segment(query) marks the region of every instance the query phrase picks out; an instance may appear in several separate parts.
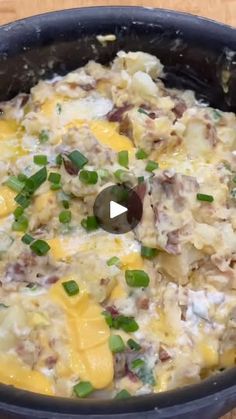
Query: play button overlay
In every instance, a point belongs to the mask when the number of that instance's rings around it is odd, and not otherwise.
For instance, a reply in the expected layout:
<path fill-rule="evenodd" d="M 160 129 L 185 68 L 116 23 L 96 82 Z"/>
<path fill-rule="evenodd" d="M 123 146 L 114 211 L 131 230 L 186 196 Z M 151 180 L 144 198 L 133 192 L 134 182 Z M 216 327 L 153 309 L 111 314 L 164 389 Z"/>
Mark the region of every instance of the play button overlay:
<path fill-rule="evenodd" d="M 129 210 L 125 207 L 113 201 L 111 201 L 110 204 L 110 218 L 112 219 L 128 211 Z"/>
<path fill-rule="evenodd" d="M 93 210 L 101 228 L 110 233 L 117 234 L 124 234 L 134 229 L 140 221 L 142 217 L 142 202 L 135 190 L 131 189 L 124 185 L 112 185 L 102 190 L 97 197 L 95 201 Z"/>

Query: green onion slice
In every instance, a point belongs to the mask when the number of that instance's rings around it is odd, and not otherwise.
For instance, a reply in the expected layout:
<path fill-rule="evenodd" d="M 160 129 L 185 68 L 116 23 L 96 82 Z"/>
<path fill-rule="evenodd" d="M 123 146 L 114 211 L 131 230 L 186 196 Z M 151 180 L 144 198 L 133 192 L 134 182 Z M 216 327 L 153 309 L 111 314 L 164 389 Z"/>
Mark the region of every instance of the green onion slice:
<path fill-rule="evenodd" d="M 49 182 L 56 184 L 59 184 L 61 180 L 61 174 L 60 174 L 56 172 L 51 172 L 48 177 Z"/>
<path fill-rule="evenodd" d="M 81 170 L 79 176 L 80 181 L 88 185 L 92 185 L 97 183 L 98 179 L 98 175 L 96 171 L 95 171 Z"/>
<path fill-rule="evenodd" d="M 111 257 L 109 260 L 107 260 L 106 264 L 107 262 L 107 266 L 120 266 L 121 262 L 119 258 L 116 256 Z"/>
<path fill-rule="evenodd" d="M 139 149 L 138 151 L 137 149 L 136 155 L 135 153 L 136 158 L 142 160 L 147 158 L 148 156 L 148 155 L 145 150 L 141 149 Z"/>
<path fill-rule="evenodd" d="M 125 349 L 125 345 L 123 340 L 120 335 L 113 335 L 109 337 L 109 347 L 111 351 L 111 352 L 116 353 L 123 352 Z"/>
<path fill-rule="evenodd" d="M 46 155 L 35 155 L 33 158 L 35 164 L 40 166 L 44 166 L 48 164 L 48 160 Z"/>
<path fill-rule="evenodd" d="M 199 193 L 196 195 L 197 199 L 197 200 L 205 202 L 209 202 L 210 203 L 214 201 L 214 197 L 211 195 L 203 194 Z"/>
<path fill-rule="evenodd" d="M 59 221 L 64 224 L 69 223 L 71 220 L 72 216 L 71 211 L 67 210 L 63 210 L 65 211 L 61 211 L 61 213 L 59 215 Z"/>
<path fill-rule="evenodd" d="M 56 157 L 55 161 L 56 163 L 56 165 L 61 166 L 61 165 L 63 161 L 62 155 L 60 154 L 59 153 Z"/>
<path fill-rule="evenodd" d="M 151 160 L 150 159 L 147 163 L 145 170 L 148 172 L 152 172 L 158 168 L 159 166 L 157 162 Z"/>
<path fill-rule="evenodd" d="M 94 231 L 95 230 L 99 228 L 99 224 L 97 218 L 94 216 L 88 216 L 87 218 L 82 220 L 81 222 L 81 226 L 88 232 Z"/>
<path fill-rule="evenodd" d="M 23 215 L 16 220 L 18 221 L 14 221 L 12 225 L 12 230 L 17 231 L 25 232 L 27 230 L 28 226 L 28 219 Z"/>
<path fill-rule="evenodd" d="M 128 333 L 132 333 L 138 330 L 139 328 L 139 326 L 135 320 L 134 317 L 131 316 L 127 316 L 119 315 L 115 317 L 114 317 L 112 321 L 112 327 L 116 329 L 121 329 L 124 331 Z"/>
<path fill-rule="evenodd" d="M 141 256 L 144 258 L 148 259 L 152 259 L 156 256 L 158 252 L 156 248 L 153 248 L 145 246 L 142 245 L 141 248 Z"/>
<path fill-rule="evenodd" d="M 44 143 L 48 141 L 49 139 L 49 132 L 47 130 L 43 129 L 39 134 L 39 139 L 40 143 Z"/>
<path fill-rule="evenodd" d="M 73 387 L 74 394 L 78 397 L 80 398 L 84 398 L 90 395 L 94 390 L 94 389 L 92 385 L 89 381 L 81 381 Z"/>
<path fill-rule="evenodd" d="M 14 199 L 15 199 L 15 200 L 18 204 L 19 205 L 23 208 L 25 209 L 26 208 L 30 205 L 30 199 L 28 195 L 23 193 L 18 194 Z"/>
<path fill-rule="evenodd" d="M 131 339 L 130 338 L 127 342 L 127 344 L 132 351 L 138 351 L 142 348 L 141 347 L 135 340 Z"/>
<path fill-rule="evenodd" d="M 68 280 L 70 281 L 63 282 L 62 285 L 64 289 L 68 295 L 69 296 L 73 296 L 78 294 L 79 292 L 79 287 L 76 281 L 74 280 Z"/>
<path fill-rule="evenodd" d="M 31 250 L 36 254 L 39 256 L 43 256 L 47 254 L 50 249 L 50 247 L 46 241 L 39 239 L 37 240 L 35 240 L 30 246 Z"/>
<path fill-rule="evenodd" d="M 24 187 L 24 183 L 19 180 L 18 177 L 14 176 L 10 176 L 5 183 L 9 188 L 17 192 L 21 192 Z"/>
<path fill-rule="evenodd" d="M 21 239 L 21 241 L 25 244 L 29 245 L 30 244 L 34 241 L 34 238 L 30 235 L 29 234 L 25 234 Z"/>
<path fill-rule="evenodd" d="M 88 163 L 88 159 L 81 153 L 77 150 L 75 150 L 69 154 L 68 157 L 71 162 L 77 167 L 75 168 L 81 169 Z"/>
<path fill-rule="evenodd" d="M 113 398 L 118 400 L 121 399 L 126 399 L 131 397 L 131 394 L 125 389 L 122 390 L 116 394 L 117 395 Z"/>
<path fill-rule="evenodd" d="M 144 176 L 140 176 L 139 178 L 138 176 L 138 184 L 140 184 L 144 182 L 145 180 Z"/>
<path fill-rule="evenodd" d="M 119 165 L 124 167 L 127 168 L 128 168 L 129 162 L 129 157 L 128 152 L 127 150 L 123 150 L 123 151 L 118 152 L 118 161 Z"/>
<path fill-rule="evenodd" d="M 13 212 L 16 221 L 23 215 L 24 209 L 21 207 L 17 207 L 14 212 L 14 214 Z"/>
<path fill-rule="evenodd" d="M 29 193 L 31 194 L 35 192 L 47 179 L 47 171 L 46 167 L 44 167 L 41 169 L 26 180 L 24 190 Z"/>
<path fill-rule="evenodd" d="M 125 273 L 125 277 L 127 285 L 131 287 L 147 287 L 149 284 L 150 280 L 148 274 L 142 270 L 126 270 Z"/>
<path fill-rule="evenodd" d="M 138 358 L 138 359 L 133 360 L 131 363 L 131 368 L 133 369 L 137 369 L 143 367 L 145 364 L 144 360 Z"/>

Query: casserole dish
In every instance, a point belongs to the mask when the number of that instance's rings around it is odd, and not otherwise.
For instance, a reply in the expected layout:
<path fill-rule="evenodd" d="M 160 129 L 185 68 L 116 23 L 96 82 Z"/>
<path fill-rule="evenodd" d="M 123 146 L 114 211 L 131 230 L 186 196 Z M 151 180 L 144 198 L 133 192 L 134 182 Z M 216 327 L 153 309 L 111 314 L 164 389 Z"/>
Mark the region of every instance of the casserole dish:
<path fill-rule="evenodd" d="M 54 13 L 25 20 L 4 26 L 0 29 L 1 49 L 1 85 L 0 90 L 1 100 L 9 99 L 19 92 L 27 92 L 40 78 L 48 78 L 56 74 L 63 74 L 85 64 L 88 60 L 93 59 L 103 63 L 109 62 L 120 49 L 134 51 L 138 49 L 158 56 L 165 66 L 165 83 L 171 87 L 194 89 L 200 99 L 219 109 L 232 111 L 236 110 L 234 92 L 236 85 L 236 76 L 234 56 L 235 30 L 206 20 L 172 12 L 135 8 L 92 8 Z M 52 398 L 33 394 L 3 386 L 0 391 L 2 417 L 37 417 L 41 418 L 60 417 L 122 417 L 181 417 L 196 416 L 201 414 L 205 417 L 217 417 L 234 406 L 235 386 L 235 370 L 229 370 L 197 385 L 156 395 L 143 396 L 125 401 L 99 401 L 95 400 L 81 401 Z M 107 44 L 97 42 L 96 36 L 110 34 L 116 35 L 116 42 Z"/>

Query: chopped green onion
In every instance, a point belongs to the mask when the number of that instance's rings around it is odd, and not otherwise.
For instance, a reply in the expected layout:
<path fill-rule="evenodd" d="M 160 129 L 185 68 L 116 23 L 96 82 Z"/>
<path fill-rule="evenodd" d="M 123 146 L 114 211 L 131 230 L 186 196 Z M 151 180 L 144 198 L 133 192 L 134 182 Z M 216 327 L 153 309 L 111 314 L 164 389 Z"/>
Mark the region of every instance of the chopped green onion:
<path fill-rule="evenodd" d="M 116 353 L 123 352 L 125 349 L 125 345 L 123 340 L 120 335 L 113 335 L 109 337 L 109 347 L 111 351 L 111 352 Z"/>
<path fill-rule="evenodd" d="M 149 115 L 149 113 L 143 109 L 142 108 L 138 108 L 138 112 L 142 114 Z"/>
<path fill-rule="evenodd" d="M 128 168 L 129 162 L 129 157 L 128 152 L 127 150 L 123 150 L 123 151 L 118 152 L 118 161 L 119 165 L 124 167 L 127 168 Z"/>
<path fill-rule="evenodd" d="M 44 143 L 48 141 L 49 139 L 49 132 L 47 130 L 43 129 L 39 134 L 39 139 L 40 143 Z"/>
<path fill-rule="evenodd" d="M 114 266 L 119 266 L 121 262 L 119 258 L 115 256 L 113 257 L 112 257 L 108 260 L 107 261 L 107 266 L 112 266 L 116 265 Z"/>
<path fill-rule="evenodd" d="M 59 103 L 57 103 L 56 106 L 56 111 L 58 115 L 60 115 L 62 111 L 62 105 Z"/>
<path fill-rule="evenodd" d="M 141 348 L 141 346 L 135 341 L 133 339 L 129 339 L 127 342 L 127 344 L 132 351 L 139 351 Z"/>
<path fill-rule="evenodd" d="M 69 223 L 71 220 L 72 216 L 71 211 L 67 210 L 63 210 L 65 211 L 61 211 L 59 215 L 59 221 L 64 224 Z"/>
<path fill-rule="evenodd" d="M 69 296 L 73 296 L 78 294 L 79 292 L 79 287 L 76 281 L 74 280 L 68 280 L 70 281 L 63 282 L 62 285 L 64 289 Z"/>
<path fill-rule="evenodd" d="M 149 172 L 152 172 L 158 168 L 159 166 L 157 162 L 151 160 L 150 159 L 147 163 L 145 170 Z"/>
<path fill-rule="evenodd" d="M 210 202 L 210 203 L 214 201 L 214 199 L 212 195 L 210 195 L 198 193 L 196 196 L 197 198 L 197 200 L 205 202 Z"/>
<path fill-rule="evenodd" d="M 232 181 L 235 183 L 236 183 L 236 177 L 235 175 Z"/>
<path fill-rule="evenodd" d="M 61 183 L 52 183 L 50 187 L 50 189 L 56 191 L 62 188 L 62 187 Z"/>
<path fill-rule="evenodd" d="M 18 220 L 13 222 L 12 228 L 14 231 L 18 231 L 25 232 L 27 230 L 28 226 L 28 219 L 23 215 L 21 216 L 17 219 Z"/>
<path fill-rule="evenodd" d="M 46 241 L 38 239 L 39 240 L 35 240 L 30 246 L 30 247 L 33 252 L 39 256 L 43 256 L 43 255 L 47 254 L 50 249 L 50 247 Z"/>
<path fill-rule="evenodd" d="M 213 117 L 216 121 L 220 119 L 222 116 L 222 112 L 216 109 L 213 109 L 212 112 Z"/>
<path fill-rule="evenodd" d="M 118 181 L 123 182 L 127 181 L 128 180 L 129 172 L 125 170 L 121 169 L 119 169 L 114 172 L 114 175 Z"/>
<path fill-rule="evenodd" d="M 61 201 L 63 206 L 65 209 L 69 209 L 70 205 L 70 204 L 68 200 L 63 200 Z"/>
<path fill-rule="evenodd" d="M 142 160 L 147 158 L 148 156 L 148 155 L 145 150 L 141 149 L 139 149 L 138 151 L 137 149 L 136 155 L 135 153 L 136 158 Z"/>
<path fill-rule="evenodd" d="M 47 180 L 47 171 L 46 167 L 44 167 L 41 169 L 26 180 L 24 189 L 28 192 L 32 194 L 33 193 Z"/>
<path fill-rule="evenodd" d="M 142 245 L 141 248 L 141 256 L 147 259 L 152 259 L 156 256 L 158 252 L 156 248 L 153 248 L 145 246 Z"/>
<path fill-rule="evenodd" d="M 30 244 L 34 241 L 34 238 L 30 235 L 29 234 L 25 234 L 21 239 L 21 241 L 25 244 L 29 245 Z"/>
<path fill-rule="evenodd" d="M 10 176 L 5 183 L 9 188 L 17 192 L 21 192 L 24 187 L 24 183 L 19 180 L 16 176 Z"/>
<path fill-rule="evenodd" d="M 106 169 L 99 169 L 97 170 L 98 176 L 102 179 L 107 179 L 109 176 L 109 171 Z"/>
<path fill-rule="evenodd" d="M 56 165 L 61 166 L 61 165 L 63 161 L 62 155 L 60 154 L 59 153 L 56 157 L 55 161 L 56 163 Z"/>
<path fill-rule="evenodd" d="M 9 305 L 5 305 L 4 303 L 0 303 L 0 309 L 5 308 L 3 309 L 9 308 Z"/>
<path fill-rule="evenodd" d="M 136 374 L 144 384 L 149 384 L 153 386 L 157 383 L 156 382 L 153 373 L 152 369 L 148 368 L 145 363 L 144 365 L 140 367 L 140 368 L 135 371 Z"/>
<path fill-rule="evenodd" d="M 142 270 L 126 270 L 125 273 L 125 277 L 127 285 L 128 285 L 131 287 L 147 287 L 149 284 L 150 280 L 148 274 Z"/>
<path fill-rule="evenodd" d="M 92 185 L 97 183 L 98 179 L 98 175 L 96 171 L 94 171 L 82 170 L 79 175 L 79 177 L 80 181 L 88 185 Z"/>
<path fill-rule="evenodd" d="M 27 181 L 27 176 L 25 174 L 21 173 L 17 176 L 19 180 L 20 181 L 24 183 L 25 183 L 26 179 Z"/>
<path fill-rule="evenodd" d="M 104 310 L 101 314 L 105 317 L 105 320 L 109 327 L 112 327 L 113 319 L 111 313 L 109 313 L 109 312 L 105 310 L 105 312 Z"/>
<path fill-rule="evenodd" d="M 82 154 L 77 150 L 75 150 L 69 154 L 68 157 L 71 162 L 77 167 L 75 168 L 81 169 L 88 163 L 88 159 Z"/>
<path fill-rule="evenodd" d="M 114 317 L 112 323 L 112 327 L 116 329 L 121 329 L 126 332 L 129 333 L 137 331 L 139 328 L 138 324 L 137 323 L 134 318 L 135 317 L 130 316 L 126 316 L 121 315 Z"/>
<path fill-rule="evenodd" d="M 144 182 L 145 180 L 144 176 L 140 176 L 139 178 L 138 176 L 138 184 L 140 184 Z"/>
<path fill-rule="evenodd" d="M 125 389 L 122 390 L 116 394 L 117 395 L 113 398 L 118 400 L 121 399 L 126 399 L 131 397 L 131 394 Z"/>
<path fill-rule="evenodd" d="M 234 199 L 236 199 L 236 188 L 233 188 L 230 193 L 231 197 Z"/>
<path fill-rule="evenodd" d="M 48 178 L 49 182 L 56 184 L 59 184 L 61 179 L 61 174 L 54 172 L 52 172 L 50 173 Z"/>
<path fill-rule="evenodd" d="M 14 212 L 15 213 L 13 213 L 16 221 L 17 219 L 18 221 L 19 217 L 23 215 L 24 209 L 21 207 L 17 207 Z"/>
<path fill-rule="evenodd" d="M 84 398 L 91 394 L 94 390 L 94 389 L 92 385 L 89 381 L 81 381 L 73 387 L 74 394 L 78 397 L 80 398 Z"/>
<path fill-rule="evenodd" d="M 44 166 L 48 164 L 48 160 L 46 155 L 35 155 L 33 158 L 35 164 L 40 166 Z"/>
<path fill-rule="evenodd" d="M 136 359 L 132 361 L 131 364 L 131 368 L 134 369 L 140 368 L 144 366 L 145 364 L 144 360 L 140 359 Z"/>
<path fill-rule="evenodd" d="M 22 193 L 19 194 L 14 198 L 17 203 L 23 208 L 25 209 L 26 208 L 30 205 L 30 200 L 29 196 Z"/>
<path fill-rule="evenodd" d="M 81 226 L 88 232 L 90 232 L 99 228 L 99 224 L 97 218 L 94 216 L 88 216 L 87 218 L 82 220 L 81 222 Z"/>

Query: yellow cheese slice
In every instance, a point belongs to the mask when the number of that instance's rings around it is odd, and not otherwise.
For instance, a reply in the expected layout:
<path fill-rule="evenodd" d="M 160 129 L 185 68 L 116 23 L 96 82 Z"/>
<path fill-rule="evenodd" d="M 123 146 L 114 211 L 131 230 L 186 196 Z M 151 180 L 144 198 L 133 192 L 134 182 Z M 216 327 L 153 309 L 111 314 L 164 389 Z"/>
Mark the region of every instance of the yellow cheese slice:
<path fill-rule="evenodd" d="M 17 205 L 14 199 L 16 195 L 16 193 L 6 186 L 1 186 L 0 189 L 0 217 L 4 217 L 12 213 L 15 209 Z"/>
<path fill-rule="evenodd" d="M 81 380 L 90 381 L 96 390 L 106 387 L 112 382 L 114 373 L 113 368 L 113 360 L 111 352 L 108 345 L 108 340 L 110 335 L 110 331 L 105 319 L 102 315 L 102 307 L 91 299 L 84 290 L 75 296 L 68 296 L 63 288 L 62 283 L 69 278 L 64 278 L 57 282 L 50 290 L 50 294 L 53 299 L 62 306 L 65 312 L 68 331 L 69 363 L 64 366 L 62 360 L 57 367 L 57 371 L 59 375 L 68 376 L 72 374 L 77 374 Z"/>
<path fill-rule="evenodd" d="M 5 384 L 10 385 L 26 390 L 46 395 L 54 395 L 53 383 L 50 379 L 46 377 L 41 373 L 35 370 L 32 370 L 26 365 L 14 356 L 15 355 L 4 354 L 0 354 L 0 381 Z"/>

